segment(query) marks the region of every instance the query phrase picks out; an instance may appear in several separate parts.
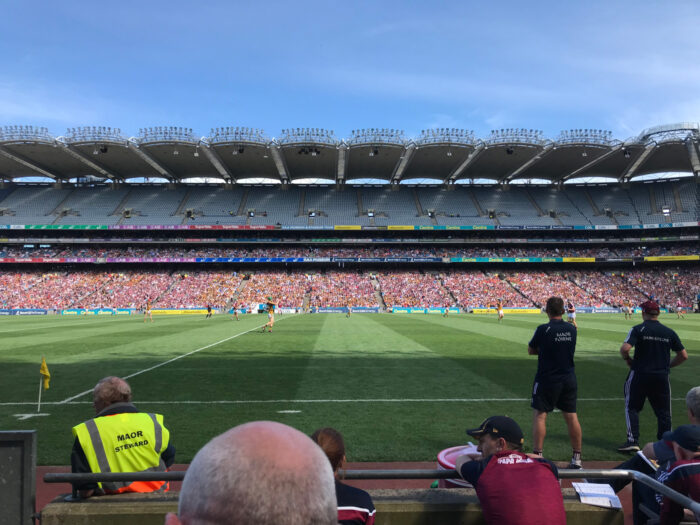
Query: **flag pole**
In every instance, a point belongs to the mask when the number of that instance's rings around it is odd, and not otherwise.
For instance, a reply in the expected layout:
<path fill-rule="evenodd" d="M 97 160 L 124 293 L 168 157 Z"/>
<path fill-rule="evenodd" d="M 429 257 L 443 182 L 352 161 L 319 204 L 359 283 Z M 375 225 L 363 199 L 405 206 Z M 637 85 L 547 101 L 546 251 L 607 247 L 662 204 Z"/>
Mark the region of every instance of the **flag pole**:
<path fill-rule="evenodd" d="M 40 413 L 41 398 L 43 382 L 43 378 L 44 377 L 40 378 L 39 390 L 38 403 L 37 409 L 37 413 Z"/>

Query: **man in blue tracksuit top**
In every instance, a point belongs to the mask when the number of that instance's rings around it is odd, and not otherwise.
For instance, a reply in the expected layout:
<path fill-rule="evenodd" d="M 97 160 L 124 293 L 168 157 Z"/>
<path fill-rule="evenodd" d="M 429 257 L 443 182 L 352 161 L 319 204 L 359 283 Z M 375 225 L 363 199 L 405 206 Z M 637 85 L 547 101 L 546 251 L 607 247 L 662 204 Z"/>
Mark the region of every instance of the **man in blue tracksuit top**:
<path fill-rule="evenodd" d="M 581 458 L 582 433 L 576 412 L 577 390 L 577 382 L 574 370 L 574 356 L 577 333 L 575 325 L 561 320 L 565 310 L 563 298 L 559 297 L 550 297 L 547 301 L 545 310 L 549 318 L 549 323 L 538 326 L 528 346 L 528 354 L 538 356 L 538 367 L 533 387 L 531 406 L 534 410 L 533 419 L 533 453 L 541 455 L 546 431 L 546 419 L 548 414 L 556 408 L 560 410 L 566 422 L 572 448 L 572 457 L 569 468 L 582 468 Z"/>
<path fill-rule="evenodd" d="M 684 362 L 689 357 L 677 334 L 671 329 L 661 324 L 658 320 L 660 309 L 656 302 L 650 300 L 640 305 L 644 322 L 632 328 L 620 349 L 620 354 L 630 368 L 624 388 L 627 441 L 617 449 L 621 452 L 639 452 L 639 414 L 647 398 L 657 418 L 657 439 L 661 439 L 664 433 L 671 430 L 672 425 L 671 414 L 671 391 L 669 379 L 670 369 Z M 671 361 L 670 356 L 671 349 L 677 353 Z M 634 357 L 630 356 L 631 347 L 635 348 Z"/>

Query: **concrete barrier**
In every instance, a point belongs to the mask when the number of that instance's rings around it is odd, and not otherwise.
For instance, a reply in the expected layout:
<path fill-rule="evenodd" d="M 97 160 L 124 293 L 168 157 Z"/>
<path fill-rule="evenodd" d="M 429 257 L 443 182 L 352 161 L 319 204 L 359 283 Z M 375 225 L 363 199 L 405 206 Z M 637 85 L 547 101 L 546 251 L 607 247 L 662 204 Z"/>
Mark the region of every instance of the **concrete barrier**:
<path fill-rule="evenodd" d="M 376 525 L 472 525 L 483 524 L 481 509 L 473 489 L 393 489 L 393 490 L 368 490 L 377 508 Z M 162 525 L 166 512 L 177 512 L 178 492 L 169 492 L 164 494 L 128 494 L 90 498 L 82 502 L 66 503 L 61 496 L 41 510 L 41 525 Z M 622 510 L 608 509 L 581 504 L 573 489 L 563 489 L 568 525 L 623 525 L 624 519 Z"/>

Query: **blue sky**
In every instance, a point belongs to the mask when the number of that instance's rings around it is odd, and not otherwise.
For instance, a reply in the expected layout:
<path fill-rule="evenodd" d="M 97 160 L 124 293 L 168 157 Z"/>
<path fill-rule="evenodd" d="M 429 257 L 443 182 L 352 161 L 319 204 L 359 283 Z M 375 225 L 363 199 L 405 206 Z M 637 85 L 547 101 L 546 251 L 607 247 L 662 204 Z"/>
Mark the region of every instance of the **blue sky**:
<path fill-rule="evenodd" d="M 551 138 L 564 128 L 610 129 L 616 138 L 627 138 L 650 126 L 682 121 L 700 122 L 700 3 L 696 0 L 661 1 L 421 2 L 235 2 L 125 1 L 106 3 L 65 1 L 38 3 L 4 0 L 0 20 L 0 125 L 18 124 L 44 125 L 57 135 L 76 125 L 102 125 L 122 128 L 127 135 L 137 135 L 139 127 L 162 125 L 186 126 L 205 136 L 215 126 L 238 125 L 264 128 L 270 137 L 287 127 L 325 127 L 346 138 L 354 128 L 383 127 L 403 129 L 411 137 L 430 127 L 472 128 L 481 137 L 500 127 L 540 128 Z"/>

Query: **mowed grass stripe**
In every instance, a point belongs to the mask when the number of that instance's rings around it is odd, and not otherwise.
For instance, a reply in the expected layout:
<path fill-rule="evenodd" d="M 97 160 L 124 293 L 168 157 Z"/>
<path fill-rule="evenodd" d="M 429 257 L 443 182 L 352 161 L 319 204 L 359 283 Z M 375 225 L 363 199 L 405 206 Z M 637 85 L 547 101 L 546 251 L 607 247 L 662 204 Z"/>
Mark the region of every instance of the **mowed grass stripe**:
<path fill-rule="evenodd" d="M 537 359 L 526 354 L 526 345 L 536 326 L 546 321 L 545 315 L 510 316 L 500 325 L 490 316 L 455 315 L 445 319 L 432 315 L 332 315 L 319 314 L 294 317 L 278 324 L 271 335 L 251 332 L 131 379 L 136 405 L 163 413 L 178 450 L 177 462 L 187 462 L 212 436 L 242 422 L 258 419 L 276 419 L 308 433 L 321 426 L 334 426 L 344 433 L 352 461 L 433 460 L 439 450 L 468 441 L 463 429 L 476 425 L 489 415 L 506 413 L 517 420 L 525 431 L 527 448 L 532 412 L 528 402 Z M 133 343 L 118 354 L 108 348 L 84 361 L 75 360 L 61 327 L 54 329 L 61 342 L 56 344 L 49 364 L 53 376 L 50 390 L 44 393 L 43 400 L 54 403 L 91 387 L 98 378 L 111 374 L 126 375 L 172 358 L 183 345 L 192 350 L 262 323 L 261 316 L 244 316 L 239 323 L 222 314 L 206 321 L 200 316 L 157 317 L 149 333 L 163 336 L 142 340 L 142 318 L 108 319 L 123 327 L 124 337 Z M 628 371 L 616 352 L 631 322 L 617 335 L 618 316 L 580 316 L 580 349 L 589 335 L 605 344 L 576 354 L 580 403 L 579 414 L 584 430 L 584 459 L 623 459 L 614 449 L 624 438 L 624 409 L 621 390 Z M 48 417 L 18 422 L 15 413 L 32 411 L 32 405 L 0 405 L 0 425 L 7 430 L 35 428 L 39 431 L 39 464 L 67 464 L 70 453 L 70 427 L 94 414 L 86 397 L 79 404 L 47 405 Z M 40 356 L 26 354 L 22 346 L 7 345 L 0 356 L 3 373 L 0 389 L 1 402 L 30 402 L 36 399 Z M 686 341 L 691 359 L 672 371 L 674 425 L 685 422 L 684 393 L 700 378 L 700 360 L 691 338 Z M 563 419 L 554 413 L 549 419 L 545 453 L 551 459 L 567 461 L 570 451 Z M 647 405 L 642 413 L 642 441 L 655 438 L 655 418 Z M 506 333 L 510 328 L 524 331 L 512 341 L 491 330 L 493 325 Z M 25 319 L 1 320 L 10 330 L 30 326 Z M 101 318 L 66 320 L 65 331 L 81 321 L 104 323 Z M 700 315 L 675 323 L 700 328 Z M 32 325 L 57 324 L 59 319 L 30 320 Z M 105 347 L 115 337 L 105 334 Z M 285 410 L 301 410 L 293 414 L 278 413 Z"/>

